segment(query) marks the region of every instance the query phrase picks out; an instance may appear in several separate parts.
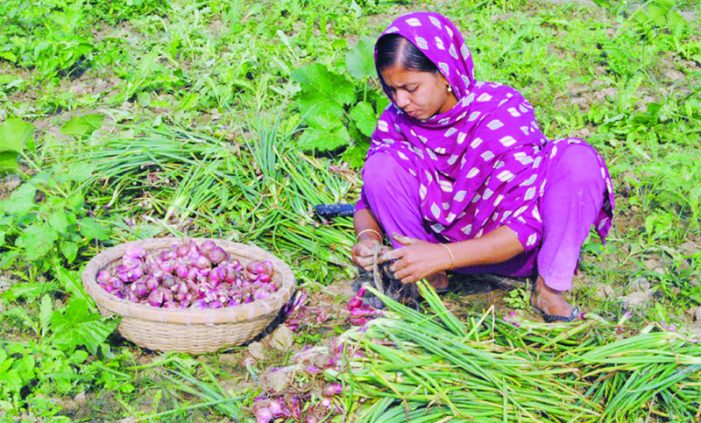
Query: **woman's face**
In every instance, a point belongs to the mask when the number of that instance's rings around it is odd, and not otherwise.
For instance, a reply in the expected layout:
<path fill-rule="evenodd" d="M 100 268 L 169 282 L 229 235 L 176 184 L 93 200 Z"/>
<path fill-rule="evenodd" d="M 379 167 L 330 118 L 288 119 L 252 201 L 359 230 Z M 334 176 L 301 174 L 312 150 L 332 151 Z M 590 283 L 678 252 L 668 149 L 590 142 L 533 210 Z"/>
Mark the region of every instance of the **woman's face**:
<path fill-rule="evenodd" d="M 444 113 L 448 111 L 457 103 L 457 99 L 448 89 L 448 83 L 440 72 L 429 72 L 408 70 L 400 65 L 394 65 L 381 71 L 382 77 L 391 94 L 393 100 L 406 114 L 415 119 L 424 120 L 438 113 Z"/>

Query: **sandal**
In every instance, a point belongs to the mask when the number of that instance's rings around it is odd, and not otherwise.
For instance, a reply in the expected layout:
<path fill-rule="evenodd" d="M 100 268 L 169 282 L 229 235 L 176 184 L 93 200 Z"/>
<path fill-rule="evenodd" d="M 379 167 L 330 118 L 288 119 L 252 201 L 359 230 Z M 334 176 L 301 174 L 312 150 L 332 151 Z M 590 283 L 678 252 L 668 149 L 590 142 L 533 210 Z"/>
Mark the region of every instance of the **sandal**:
<path fill-rule="evenodd" d="M 582 320 L 582 314 L 579 309 L 574 305 L 569 316 L 557 315 L 553 315 L 545 313 L 545 311 L 536 306 L 533 302 L 533 297 L 535 294 L 536 282 L 533 282 L 531 295 L 530 300 L 530 304 L 533 310 L 540 314 L 546 323 L 561 322 L 571 322 L 575 320 Z"/>
<path fill-rule="evenodd" d="M 543 317 L 544 321 L 548 323 L 552 323 L 557 321 L 566 322 L 571 322 L 575 320 L 580 320 L 580 312 L 578 307 L 573 307 L 571 314 L 569 316 L 555 315 L 547 314 L 541 309 L 537 307 L 531 302 L 531 307 L 538 313 Z"/>

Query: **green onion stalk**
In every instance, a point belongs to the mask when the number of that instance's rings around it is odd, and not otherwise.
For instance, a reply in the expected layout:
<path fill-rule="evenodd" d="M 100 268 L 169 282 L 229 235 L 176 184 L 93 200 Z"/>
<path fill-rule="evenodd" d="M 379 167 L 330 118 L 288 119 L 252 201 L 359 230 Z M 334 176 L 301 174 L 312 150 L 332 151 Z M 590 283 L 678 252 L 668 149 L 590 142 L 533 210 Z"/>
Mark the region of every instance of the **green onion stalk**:
<path fill-rule="evenodd" d="M 87 198 L 94 206 L 106 208 L 111 215 L 141 216 L 160 225 L 173 235 L 211 236 L 257 244 L 281 254 L 314 261 L 313 268 L 323 269 L 322 274 L 310 277 L 320 280 L 328 275 L 328 262 L 349 271 L 347 256 L 353 244 L 352 219 L 339 217 L 332 222 L 321 222 L 313 215 L 314 205 L 344 202 L 357 182 L 352 173 L 335 171 L 329 161 L 306 156 L 294 150 L 291 139 L 282 134 L 274 122 L 251 131 L 255 138 L 236 144 L 207 135 L 171 128 L 156 129 L 143 127 L 128 128 L 133 135 L 108 140 L 99 146 L 85 145 L 71 158 L 77 163 L 87 161 L 95 166 Z"/>
<path fill-rule="evenodd" d="M 347 412 L 359 421 L 378 422 L 433 421 L 629 421 L 651 417 L 691 422 L 698 417 L 701 404 L 701 346 L 679 334 L 650 328 L 635 336 L 623 338 L 616 334 L 616 325 L 595 319 L 575 323 L 550 325 L 530 323 L 519 326 L 495 317 L 493 309 L 462 321 L 447 309 L 430 285 L 422 281 L 417 284 L 425 305 L 423 312 L 416 311 L 371 290 L 382 299 L 387 307 L 385 315 L 368 323 L 364 328 L 351 330 L 342 335 L 347 353 L 346 368 L 331 375 L 341 381 L 354 398 Z"/>

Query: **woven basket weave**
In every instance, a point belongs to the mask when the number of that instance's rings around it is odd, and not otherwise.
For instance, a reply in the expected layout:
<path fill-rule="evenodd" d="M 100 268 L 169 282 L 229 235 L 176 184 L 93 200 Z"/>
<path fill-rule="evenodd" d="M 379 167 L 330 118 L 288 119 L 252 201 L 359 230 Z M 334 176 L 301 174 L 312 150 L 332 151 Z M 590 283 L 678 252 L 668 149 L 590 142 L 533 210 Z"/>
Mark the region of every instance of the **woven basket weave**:
<path fill-rule="evenodd" d="M 280 288 L 266 299 L 236 306 L 217 309 L 165 309 L 131 302 L 117 297 L 105 291 L 96 281 L 97 272 L 112 265 L 124 255 L 127 247 L 138 245 L 149 251 L 166 249 L 183 240 L 176 238 L 153 238 L 122 244 L 105 250 L 90 260 L 82 275 L 83 283 L 88 293 L 95 301 L 102 314 L 106 316 L 118 315 L 122 317 L 118 330 L 123 337 L 138 345 L 152 350 L 197 353 L 213 352 L 228 346 L 239 345 L 251 339 L 263 331 L 277 315 L 279 311 L 290 299 L 295 288 L 295 279 L 290 267 L 273 255 L 258 247 L 227 241 L 211 239 L 245 266 L 248 262 L 267 259 L 272 262 L 274 269 L 273 282 Z M 195 238 L 198 244 L 208 239 Z"/>

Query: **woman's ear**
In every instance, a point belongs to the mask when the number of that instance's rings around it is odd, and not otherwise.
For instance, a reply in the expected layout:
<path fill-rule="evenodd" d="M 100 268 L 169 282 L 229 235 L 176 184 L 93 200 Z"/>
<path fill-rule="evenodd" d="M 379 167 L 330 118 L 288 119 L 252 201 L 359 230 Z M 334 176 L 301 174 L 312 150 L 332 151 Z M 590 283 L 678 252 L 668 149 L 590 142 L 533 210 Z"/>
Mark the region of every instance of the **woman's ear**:
<path fill-rule="evenodd" d="M 453 91 L 452 87 L 445 77 L 439 72 L 438 73 L 439 78 L 439 83 L 444 86 L 445 86 L 448 93 L 452 93 Z"/>

